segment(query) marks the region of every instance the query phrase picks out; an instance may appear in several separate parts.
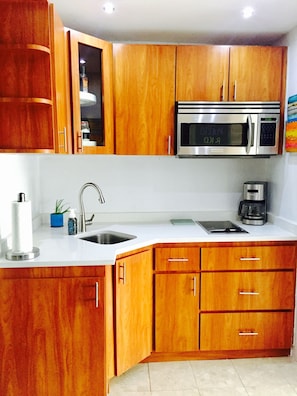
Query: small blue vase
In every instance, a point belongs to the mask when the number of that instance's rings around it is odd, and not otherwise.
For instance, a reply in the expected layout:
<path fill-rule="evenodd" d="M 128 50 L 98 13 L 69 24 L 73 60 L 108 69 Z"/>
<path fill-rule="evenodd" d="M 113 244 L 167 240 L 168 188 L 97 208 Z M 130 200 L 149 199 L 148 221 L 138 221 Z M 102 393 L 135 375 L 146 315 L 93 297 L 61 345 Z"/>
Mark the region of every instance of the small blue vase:
<path fill-rule="evenodd" d="M 63 227 L 64 225 L 64 217 L 62 213 L 51 213 L 50 216 L 50 221 L 51 227 Z"/>

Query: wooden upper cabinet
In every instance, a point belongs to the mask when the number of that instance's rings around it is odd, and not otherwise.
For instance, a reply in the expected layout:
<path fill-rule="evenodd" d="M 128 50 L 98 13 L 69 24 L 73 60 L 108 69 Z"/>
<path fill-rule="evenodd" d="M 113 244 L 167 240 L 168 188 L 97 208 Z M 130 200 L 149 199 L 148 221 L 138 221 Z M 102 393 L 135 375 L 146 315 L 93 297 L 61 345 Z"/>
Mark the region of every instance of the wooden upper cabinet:
<path fill-rule="evenodd" d="M 68 32 L 70 51 L 71 77 L 72 103 L 73 143 L 74 153 L 98 154 L 114 154 L 114 132 L 113 109 L 112 49 L 112 44 L 98 38 L 72 30 Z M 87 85 L 82 83 L 83 75 L 88 80 Z"/>
<path fill-rule="evenodd" d="M 1 124 L 0 139 L 0 152 L 54 152 L 53 121 L 53 110 L 51 68 L 51 53 L 49 29 L 49 11 L 47 2 L 18 2 L 0 1 L 0 12 L 2 20 L 0 28 L 0 61 L 2 74 L 5 78 L 5 82 L 0 85 L 0 120 Z"/>
<path fill-rule="evenodd" d="M 61 19 L 55 11 L 53 4 L 50 4 L 50 22 L 52 58 L 53 104 L 54 131 L 55 141 L 55 152 L 65 154 L 72 152 L 72 143 L 70 110 L 69 61 L 66 30 Z"/>
<path fill-rule="evenodd" d="M 186 45 L 177 47 L 176 96 L 176 100 L 181 101 L 185 100 L 208 101 L 283 101 L 285 89 L 286 61 L 286 47 L 252 46 L 220 46 Z"/>
<path fill-rule="evenodd" d="M 175 46 L 168 45 L 116 44 L 114 47 L 115 117 L 116 139 L 116 154 L 163 155 L 173 154 L 174 122 L 175 84 Z"/>
<path fill-rule="evenodd" d="M 177 47 L 176 71 L 176 101 L 188 100 L 215 101 L 228 100 L 228 78 L 229 56 L 229 47 L 225 46 L 212 46 L 194 45 L 190 46 L 186 45 Z"/>
<path fill-rule="evenodd" d="M 230 48 L 230 87 L 229 96 L 230 100 L 243 101 L 247 100 L 252 101 L 278 101 L 282 100 L 283 96 L 282 90 L 283 86 L 282 82 L 286 64 L 285 59 L 285 47 L 251 46 L 235 46 Z"/>

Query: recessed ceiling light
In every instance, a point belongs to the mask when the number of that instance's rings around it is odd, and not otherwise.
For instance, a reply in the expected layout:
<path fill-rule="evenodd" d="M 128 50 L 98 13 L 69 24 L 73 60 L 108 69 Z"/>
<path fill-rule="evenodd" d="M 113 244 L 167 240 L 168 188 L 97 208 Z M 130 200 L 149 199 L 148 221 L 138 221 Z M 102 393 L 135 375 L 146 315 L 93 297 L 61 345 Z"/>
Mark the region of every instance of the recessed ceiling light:
<path fill-rule="evenodd" d="M 248 6 L 249 7 L 245 7 L 242 11 L 243 18 L 247 19 L 253 16 L 253 15 L 255 11 L 253 8 Z"/>
<path fill-rule="evenodd" d="M 115 7 L 114 7 L 113 3 L 109 2 L 107 2 L 103 5 L 102 9 L 103 7 L 104 12 L 108 13 L 109 14 L 113 13 L 115 11 Z"/>

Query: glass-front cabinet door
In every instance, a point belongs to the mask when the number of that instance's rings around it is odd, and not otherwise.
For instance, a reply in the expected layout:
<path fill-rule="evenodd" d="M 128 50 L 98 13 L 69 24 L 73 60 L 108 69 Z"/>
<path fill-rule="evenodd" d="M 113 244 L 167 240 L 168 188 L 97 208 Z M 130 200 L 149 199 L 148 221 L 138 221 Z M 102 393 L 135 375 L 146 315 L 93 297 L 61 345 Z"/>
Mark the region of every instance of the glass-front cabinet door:
<path fill-rule="evenodd" d="M 72 115 L 73 129 L 73 145 L 74 153 L 99 154 L 110 154 L 114 153 L 113 101 L 112 95 L 113 91 L 112 82 L 112 44 L 97 38 L 73 30 L 69 30 L 69 35 L 71 66 L 71 77 L 72 99 L 73 117 Z"/>

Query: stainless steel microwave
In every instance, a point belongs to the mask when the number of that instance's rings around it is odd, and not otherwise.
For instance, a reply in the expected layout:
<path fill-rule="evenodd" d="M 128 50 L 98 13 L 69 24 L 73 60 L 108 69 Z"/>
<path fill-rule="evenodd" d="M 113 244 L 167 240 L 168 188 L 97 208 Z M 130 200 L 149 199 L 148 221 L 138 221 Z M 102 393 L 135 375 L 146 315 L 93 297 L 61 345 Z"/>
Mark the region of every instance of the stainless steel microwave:
<path fill-rule="evenodd" d="M 280 122 L 280 102 L 204 102 L 178 101 L 176 104 L 176 121 L 175 144 L 176 155 L 180 157 L 221 156 L 269 156 L 278 154 L 279 144 Z"/>

